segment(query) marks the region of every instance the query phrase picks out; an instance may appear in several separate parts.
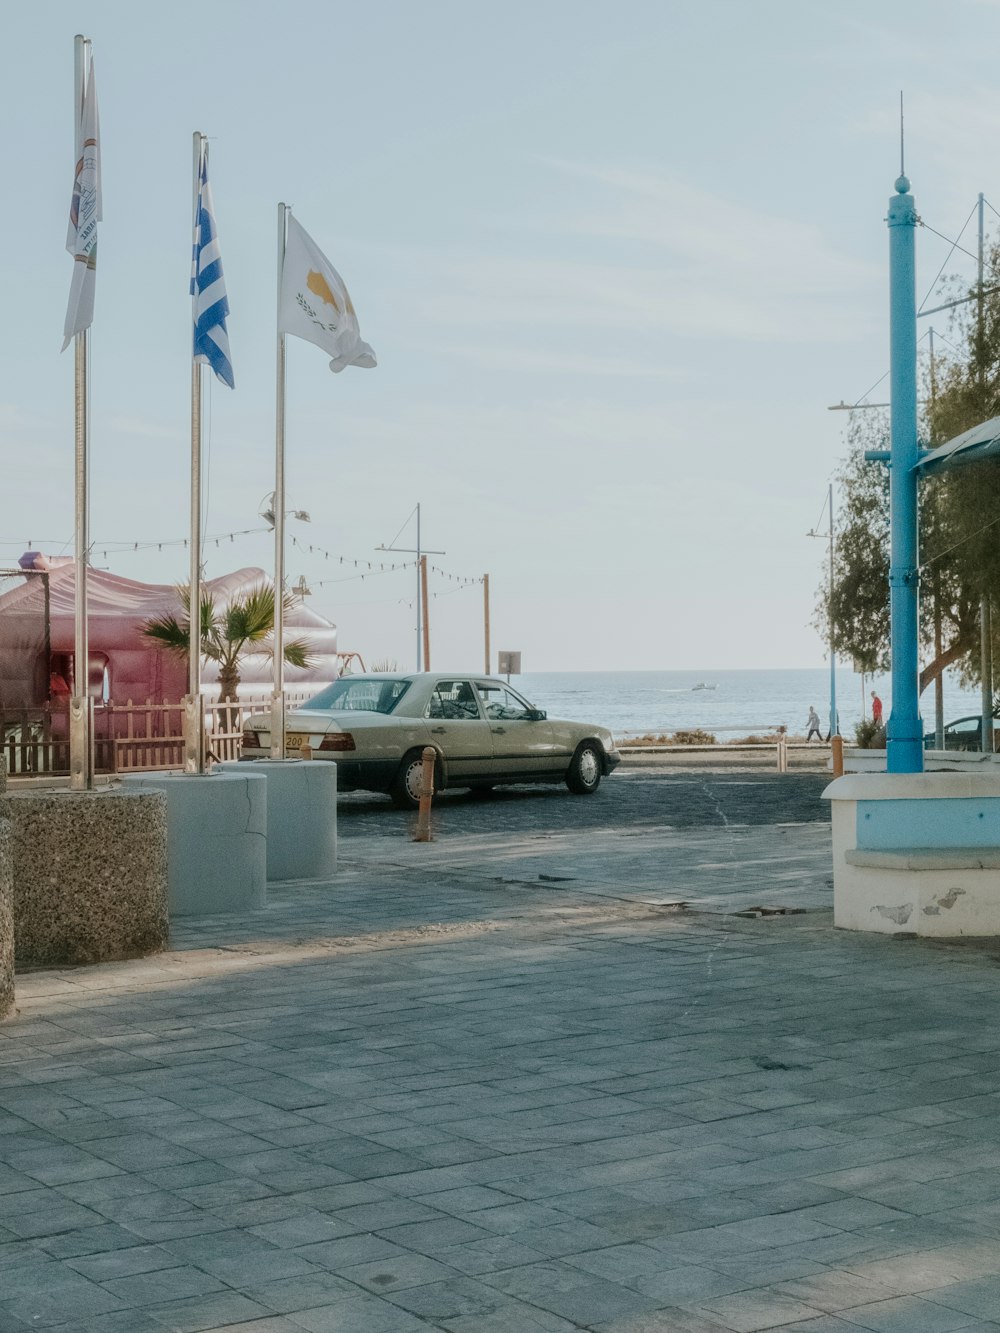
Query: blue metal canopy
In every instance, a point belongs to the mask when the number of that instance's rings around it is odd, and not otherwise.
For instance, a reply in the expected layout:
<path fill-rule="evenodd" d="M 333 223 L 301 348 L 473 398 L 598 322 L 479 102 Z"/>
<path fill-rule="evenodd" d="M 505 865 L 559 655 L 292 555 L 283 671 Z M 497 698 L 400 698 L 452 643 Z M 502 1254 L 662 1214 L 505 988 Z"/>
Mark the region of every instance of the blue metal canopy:
<path fill-rule="evenodd" d="M 937 474 L 976 462 L 988 457 L 1000 455 L 1000 417 L 996 417 L 959 435 L 942 445 L 923 454 L 917 464 L 917 469 L 924 474 Z"/>

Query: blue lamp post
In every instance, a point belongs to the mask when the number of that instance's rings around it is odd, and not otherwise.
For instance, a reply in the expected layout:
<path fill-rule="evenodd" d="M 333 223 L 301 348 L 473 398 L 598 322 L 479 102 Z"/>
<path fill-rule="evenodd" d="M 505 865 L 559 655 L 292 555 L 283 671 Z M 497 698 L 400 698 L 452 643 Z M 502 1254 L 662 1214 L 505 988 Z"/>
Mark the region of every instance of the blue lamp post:
<path fill-rule="evenodd" d="M 915 275 L 915 248 L 916 208 L 907 177 L 901 174 L 895 184 L 896 194 L 890 199 L 887 219 L 890 247 L 890 355 L 891 399 L 890 508 L 891 525 L 890 590 L 891 635 L 891 713 L 887 728 L 887 768 L 890 773 L 918 773 L 923 771 L 923 728 L 919 713 L 918 610 L 919 577 L 917 503 L 917 467 L 919 451 L 917 431 L 917 353 Z"/>

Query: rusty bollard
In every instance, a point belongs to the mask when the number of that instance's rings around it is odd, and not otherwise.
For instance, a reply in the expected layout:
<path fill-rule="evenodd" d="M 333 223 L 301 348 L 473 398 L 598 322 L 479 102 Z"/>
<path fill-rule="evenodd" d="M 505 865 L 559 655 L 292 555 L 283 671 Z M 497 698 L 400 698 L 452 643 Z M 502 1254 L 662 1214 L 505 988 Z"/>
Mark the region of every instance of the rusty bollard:
<path fill-rule="evenodd" d="M 428 842 L 432 840 L 431 825 L 431 806 L 434 789 L 433 784 L 434 767 L 436 759 L 436 751 L 431 745 L 423 748 L 422 757 L 421 790 L 416 828 L 413 841 Z"/>
<path fill-rule="evenodd" d="M 841 777 L 844 773 L 844 748 L 843 737 L 838 734 L 831 737 L 832 769 L 833 777 Z"/>

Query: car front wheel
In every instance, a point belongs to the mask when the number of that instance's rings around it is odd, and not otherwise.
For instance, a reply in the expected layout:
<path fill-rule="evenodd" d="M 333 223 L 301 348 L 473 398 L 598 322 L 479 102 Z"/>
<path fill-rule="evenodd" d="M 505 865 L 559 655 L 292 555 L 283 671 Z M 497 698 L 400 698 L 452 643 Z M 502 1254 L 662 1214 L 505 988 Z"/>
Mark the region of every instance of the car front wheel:
<path fill-rule="evenodd" d="M 585 743 L 579 747 L 574 755 L 567 772 L 565 781 L 568 788 L 573 794 L 588 795 L 596 791 L 600 783 L 602 774 L 602 757 L 596 743 Z"/>
<path fill-rule="evenodd" d="M 422 786 L 422 769 L 423 765 L 422 752 L 416 749 L 405 755 L 389 793 L 396 808 L 407 809 L 418 809 Z M 435 791 L 439 788 L 438 769 L 436 764 L 434 778 Z"/>

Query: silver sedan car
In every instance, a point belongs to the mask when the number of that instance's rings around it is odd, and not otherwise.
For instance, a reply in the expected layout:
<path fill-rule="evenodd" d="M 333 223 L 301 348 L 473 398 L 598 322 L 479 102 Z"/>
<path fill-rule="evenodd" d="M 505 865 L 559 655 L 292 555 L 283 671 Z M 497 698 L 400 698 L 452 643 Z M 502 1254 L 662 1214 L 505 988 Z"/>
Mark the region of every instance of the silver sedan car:
<path fill-rule="evenodd" d="M 366 790 L 390 794 L 396 804 L 407 809 L 419 804 L 423 747 L 432 746 L 437 752 L 434 789 L 459 788 L 487 791 L 499 784 L 564 782 L 573 794 L 591 795 L 620 761 L 610 730 L 590 724 L 551 720 L 504 681 L 483 676 L 430 673 L 375 673 L 343 677 L 286 717 L 286 757 L 298 757 L 307 747 L 312 759 L 337 761 L 339 790 Z M 251 717 L 243 734 L 243 759 L 270 756 L 270 717 Z"/>

